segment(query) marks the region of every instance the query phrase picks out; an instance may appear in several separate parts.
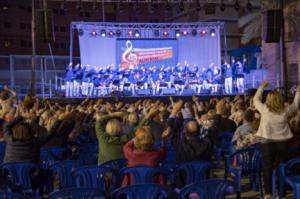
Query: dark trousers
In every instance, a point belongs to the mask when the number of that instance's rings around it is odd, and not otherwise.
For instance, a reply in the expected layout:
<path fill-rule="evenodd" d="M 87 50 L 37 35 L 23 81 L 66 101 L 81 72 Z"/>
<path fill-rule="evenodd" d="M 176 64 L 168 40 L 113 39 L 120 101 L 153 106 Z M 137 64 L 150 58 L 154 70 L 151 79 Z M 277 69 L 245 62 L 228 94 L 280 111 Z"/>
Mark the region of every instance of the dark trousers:
<path fill-rule="evenodd" d="M 278 167 L 279 163 L 284 162 L 286 161 L 288 157 L 288 152 L 287 154 L 288 148 L 288 141 L 279 141 L 277 142 L 273 142 L 265 143 L 261 144 L 262 162 L 263 180 L 264 184 L 265 194 L 271 194 L 272 192 L 272 171 L 273 169 Z"/>

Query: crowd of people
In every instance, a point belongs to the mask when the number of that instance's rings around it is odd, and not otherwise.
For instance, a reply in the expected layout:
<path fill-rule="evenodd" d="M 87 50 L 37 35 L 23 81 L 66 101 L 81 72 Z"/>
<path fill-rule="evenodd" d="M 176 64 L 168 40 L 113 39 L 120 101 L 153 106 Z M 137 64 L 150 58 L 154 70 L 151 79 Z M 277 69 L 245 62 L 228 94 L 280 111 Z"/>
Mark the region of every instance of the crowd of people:
<path fill-rule="evenodd" d="M 125 91 L 129 92 L 133 95 L 137 95 L 141 89 L 148 90 L 149 88 L 149 95 L 159 95 L 163 93 L 161 89 L 174 89 L 176 95 L 182 95 L 184 89 L 192 89 L 195 94 L 199 94 L 203 93 L 208 94 L 213 94 L 217 93 L 224 87 L 224 92 L 227 94 L 233 94 L 233 79 L 236 79 L 237 93 L 244 94 L 244 65 L 246 60 L 244 58 L 243 63 L 237 59 L 233 58 L 230 64 L 225 61 L 222 67 L 216 65 L 212 63 L 207 67 L 200 67 L 195 64 L 190 66 L 186 61 L 182 64 L 179 63 L 175 66 L 156 66 L 148 67 L 141 65 L 125 69 L 111 65 L 104 67 L 76 64 L 74 67 L 71 62 L 67 68 L 65 82 L 66 82 L 65 93 L 66 97 L 95 97 L 107 95 L 114 91 Z M 223 84 L 222 73 L 225 80 Z"/>
<path fill-rule="evenodd" d="M 81 136 L 85 136 L 88 142 L 99 142 L 98 164 L 119 158 L 126 158 L 129 166 L 145 165 L 150 166 L 157 166 L 170 154 L 166 154 L 166 143 L 170 142 L 174 149 L 177 164 L 198 160 L 213 161 L 213 147 L 219 145 L 221 135 L 225 132 L 234 132 L 232 143 L 236 150 L 259 143 L 261 147 L 263 166 L 263 175 L 265 195 L 265 199 L 271 199 L 271 179 L 274 163 L 284 162 L 294 155 L 286 151 L 293 147 L 299 147 L 300 117 L 299 105 L 300 101 L 300 85 L 296 90 L 296 94 L 293 102 L 285 101 L 278 91 L 269 91 L 263 104 L 262 100 L 263 90 L 269 84 L 265 80 L 258 89 L 254 97 L 248 96 L 241 96 L 218 98 L 213 98 L 203 101 L 194 96 L 191 101 L 176 100 L 170 97 L 170 103 L 165 103 L 148 99 L 143 99 L 130 103 L 120 101 L 114 102 L 109 102 L 102 99 L 93 100 L 85 99 L 79 104 L 60 104 L 47 99 L 41 99 L 31 96 L 27 96 L 22 100 L 17 100 L 15 92 L 6 87 L 0 94 L 0 132 L 1 138 L 5 145 L 4 163 L 29 161 L 35 163 L 39 162 L 40 149 L 43 147 L 64 146 Z M 123 179 L 123 186 L 130 184 L 130 175 Z M 183 183 L 179 182 L 176 186 L 181 188 Z M 160 148 L 155 147 L 160 142 Z"/>

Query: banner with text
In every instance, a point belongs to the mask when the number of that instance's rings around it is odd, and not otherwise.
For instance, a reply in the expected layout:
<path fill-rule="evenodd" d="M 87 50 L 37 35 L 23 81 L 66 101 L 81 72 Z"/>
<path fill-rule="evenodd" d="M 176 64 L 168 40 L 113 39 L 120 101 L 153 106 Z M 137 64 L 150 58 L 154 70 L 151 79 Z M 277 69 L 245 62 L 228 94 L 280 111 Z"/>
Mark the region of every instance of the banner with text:
<path fill-rule="evenodd" d="M 143 39 L 117 39 L 116 45 L 117 45 L 116 49 L 117 51 L 116 56 L 117 60 L 116 61 L 118 65 L 124 69 L 131 68 L 131 69 L 135 67 L 140 65 L 149 66 L 155 66 L 153 65 L 160 66 L 164 65 L 167 66 L 176 65 L 177 63 L 178 53 L 177 40 L 173 39 L 148 40 Z"/>

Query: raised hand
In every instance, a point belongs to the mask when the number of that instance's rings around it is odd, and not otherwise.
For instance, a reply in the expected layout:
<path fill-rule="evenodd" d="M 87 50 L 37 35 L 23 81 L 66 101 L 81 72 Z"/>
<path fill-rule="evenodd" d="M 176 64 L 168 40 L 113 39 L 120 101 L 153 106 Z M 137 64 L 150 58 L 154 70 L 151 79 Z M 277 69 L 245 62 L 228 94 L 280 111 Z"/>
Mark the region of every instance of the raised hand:
<path fill-rule="evenodd" d="M 264 80 L 261 84 L 262 87 L 265 88 L 268 86 L 269 82 L 268 80 Z"/>
<path fill-rule="evenodd" d="M 194 96 L 192 96 L 192 100 L 193 102 L 197 102 L 198 101 L 198 97 Z"/>
<path fill-rule="evenodd" d="M 171 132 L 171 128 L 169 127 L 165 130 L 164 131 L 161 136 L 161 138 L 164 139 L 162 140 L 167 139 Z"/>
<path fill-rule="evenodd" d="M 180 100 L 174 103 L 172 112 L 176 114 L 177 113 L 180 111 L 183 106 L 183 104 L 184 104 L 182 100 Z"/>
<path fill-rule="evenodd" d="M 300 92 L 300 85 L 298 85 L 296 91 L 296 92 Z"/>

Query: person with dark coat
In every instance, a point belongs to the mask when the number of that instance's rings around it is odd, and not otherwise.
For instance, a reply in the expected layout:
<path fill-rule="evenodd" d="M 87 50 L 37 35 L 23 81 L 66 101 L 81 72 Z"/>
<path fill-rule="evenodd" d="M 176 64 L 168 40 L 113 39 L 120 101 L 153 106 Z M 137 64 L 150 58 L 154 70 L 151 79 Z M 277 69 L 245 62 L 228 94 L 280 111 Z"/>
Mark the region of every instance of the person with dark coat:
<path fill-rule="evenodd" d="M 175 151 L 176 159 L 177 164 L 198 160 L 210 160 L 211 156 L 211 142 L 207 139 L 201 139 L 199 135 L 199 127 L 198 123 L 194 120 L 190 120 L 184 124 L 182 119 L 177 118 L 177 113 L 182 109 L 183 105 L 183 101 L 179 101 L 174 103 L 172 111 L 168 120 L 168 125 L 170 129 L 170 133 L 169 137 L 171 141 L 173 147 Z"/>

